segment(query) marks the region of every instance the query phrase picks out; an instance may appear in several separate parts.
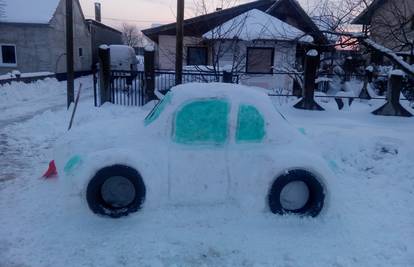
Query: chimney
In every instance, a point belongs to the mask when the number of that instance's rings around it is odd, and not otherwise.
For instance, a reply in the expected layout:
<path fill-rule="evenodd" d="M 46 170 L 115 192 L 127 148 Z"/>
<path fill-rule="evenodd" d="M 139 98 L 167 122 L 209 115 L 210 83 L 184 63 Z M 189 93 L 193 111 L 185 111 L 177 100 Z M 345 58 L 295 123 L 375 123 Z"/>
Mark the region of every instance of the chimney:
<path fill-rule="evenodd" d="M 95 5 L 95 19 L 97 22 L 101 22 L 101 3 L 96 2 Z"/>

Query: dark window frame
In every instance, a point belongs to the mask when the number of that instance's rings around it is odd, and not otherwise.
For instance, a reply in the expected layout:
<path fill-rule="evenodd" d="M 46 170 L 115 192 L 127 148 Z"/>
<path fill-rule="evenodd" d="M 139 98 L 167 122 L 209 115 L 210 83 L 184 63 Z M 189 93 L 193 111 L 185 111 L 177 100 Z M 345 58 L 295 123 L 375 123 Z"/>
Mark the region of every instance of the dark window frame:
<path fill-rule="evenodd" d="M 246 73 L 255 74 L 272 74 L 273 72 L 274 62 L 275 52 L 275 48 L 273 47 L 247 47 L 246 56 Z M 271 67 L 269 71 L 268 72 L 264 72 L 250 71 L 249 68 L 249 51 L 251 50 L 271 50 L 270 64 Z"/>
<path fill-rule="evenodd" d="M 7 66 L 13 67 L 17 66 L 17 50 L 16 45 L 12 44 L 0 43 L 0 66 L 2 66 L 9 67 Z M 3 48 L 4 46 L 13 47 L 14 49 L 14 63 L 5 63 L 3 59 Z"/>
<path fill-rule="evenodd" d="M 81 47 L 79 48 L 78 49 L 78 53 L 79 57 L 83 57 L 83 48 Z"/>
<path fill-rule="evenodd" d="M 187 65 L 195 65 L 204 66 L 208 65 L 208 47 L 206 46 L 187 46 L 187 54 L 186 61 Z M 190 64 L 190 50 L 193 49 L 202 49 L 206 51 L 204 60 L 205 64 Z"/>

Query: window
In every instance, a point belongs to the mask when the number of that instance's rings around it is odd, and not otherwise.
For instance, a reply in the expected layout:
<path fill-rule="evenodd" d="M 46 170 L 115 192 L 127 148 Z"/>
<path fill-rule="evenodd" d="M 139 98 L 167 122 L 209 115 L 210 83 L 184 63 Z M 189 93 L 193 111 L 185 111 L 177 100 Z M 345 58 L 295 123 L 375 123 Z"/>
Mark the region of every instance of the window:
<path fill-rule="evenodd" d="M 240 105 L 238 113 L 237 127 L 236 136 L 236 142 L 261 142 L 265 135 L 265 122 L 263 117 L 258 110 L 254 107 L 250 105 Z"/>
<path fill-rule="evenodd" d="M 79 48 L 79 57 L 82 57 L 83 55 L 83 48 Z"/>
<path fill-rule="evenodd" d="M 2 44 L 4 45 L 0 45 L 1 46 L 0 55 L 0 65 L 7 66 L 15 66 L 17 65 L 16 52 L 16 48 L 14 45 L 10 45 Z"/>
<path fill-rule="evenodd" d="M 273 67 L 274 49 L 272 48 L 247 48 L 246 71 L 249 73 L 272 73 L 273 71 Z"/>
<path fill-rule="evenodd" d="M 208 52 L 207 47 L 188 47 L 187 54 L 187 65 L 207 65 L 208 57 Z"/>
<path fill-rule="evenodd" d="M 175 142 L 183 144 L 207 144 L 220 145 L 226 143 L 228 136 L 228 119 L 230 108 L 229 104 L 226 100 L 220 99 L 207 99 L 205 100 L 197 100 L 185 105 L 179 110 L 175 116 L 173 138 Z"/>
<path fill-rule="evenodd" d="M 167 105 L 171 102 L 172 94 L 171 92 L 168 92 L 164 97 L 163 99 L 158 102 L 158 103 L 151 111 L 146 117 L 144 120 L 144 123 L 146 126 L 150 124 L 156 120 L 164 110 Z"/>

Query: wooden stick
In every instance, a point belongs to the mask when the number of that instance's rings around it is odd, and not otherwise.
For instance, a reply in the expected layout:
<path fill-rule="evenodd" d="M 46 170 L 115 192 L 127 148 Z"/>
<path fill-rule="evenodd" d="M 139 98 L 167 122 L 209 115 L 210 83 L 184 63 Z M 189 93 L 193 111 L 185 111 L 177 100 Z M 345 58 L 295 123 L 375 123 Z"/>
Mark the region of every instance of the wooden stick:
<path fill-rule="evenodd" d="M 77 108 L 80 96 L 80 94 L 82 87 L 82 83 L 80 83 L 77 95 L 75 102 L 74 108 L 71 116 L 70 123 L 68 128 L 68 132 L 71 128 L 73 123 L 74 118 Z"/>

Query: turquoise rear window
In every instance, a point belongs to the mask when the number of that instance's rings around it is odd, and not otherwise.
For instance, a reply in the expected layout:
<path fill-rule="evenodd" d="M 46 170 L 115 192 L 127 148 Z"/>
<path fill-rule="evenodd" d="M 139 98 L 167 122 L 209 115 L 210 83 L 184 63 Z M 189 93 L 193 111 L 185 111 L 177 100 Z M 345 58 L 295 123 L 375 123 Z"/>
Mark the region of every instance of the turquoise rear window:
<path fill-rule="evenodd" d="M 236 142 L 261 142 L 265 136 L 265 122 L 263 117 L 260 113 L 254 106 L 248 105 L 240 105 L 238 113 L 237 127 L 236 136 Z"/>

